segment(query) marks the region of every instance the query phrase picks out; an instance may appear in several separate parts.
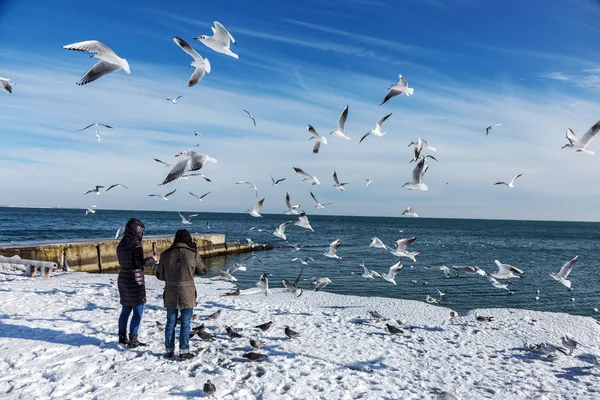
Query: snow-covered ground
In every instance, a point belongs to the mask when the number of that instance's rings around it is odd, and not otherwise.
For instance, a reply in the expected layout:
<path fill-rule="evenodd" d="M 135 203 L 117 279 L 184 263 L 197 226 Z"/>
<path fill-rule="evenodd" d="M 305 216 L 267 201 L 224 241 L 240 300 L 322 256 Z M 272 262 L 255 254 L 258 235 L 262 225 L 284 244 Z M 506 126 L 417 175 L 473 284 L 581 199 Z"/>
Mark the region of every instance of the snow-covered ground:
<path fill-rule="evenodd" d="M 50 279 L 32 278 L 16 273 L 0 273 L 0 399 L 78 398 L 119 399 L 156 399 L 204 396 L 202 385 L 209 379 L 217 386 L 216 399 L 436 399 L 435 391 L 447 391 L 463 399 L 600 399 L 599 370 L 593 366 L 594 355 L 599 354 L 600 328 L 593 318 L 510 309 L 475 310 L 470 314 L 450 319 L 450 309 L 418 302 L 383 298 L 364 298 L 305 291 L 300 298 L 275 288 L 269 296 L 258 294 L 221 297 L 231 289 L 231 284 L 198 279 L 199 304 L 195 310 L 199 317 L 192 325 L 198 325 L 205 316 L 222 309 L 219 319 L 207 321 L 207 330 L 217 336 L 217 341 L 207 343 L 192 338 L 191 349 L 206 348 L 190 362 L 163 359 L 163 335 L 155 321 L 165 322 L 165 312 L 162 306 L 162 283 L 151 277 L 147 277 L 148 301 L 140 332 L 140 339 L 149 343 L 148 347 L 129 350 L 117 343 L 117 321 L 120 308 L 115 276 L 80 273 L 56 273 Z M 549 342 L 559 346 L 565 333 L 585 344 L 572 355 L 552 357 L 525 350 L 525 343 Z M 269 355 L 264 362 L 249 362 L 240 355 L 251 350 L 248 338 L 260 337 L 265 343 L 261 351 Z M 242 328 L 243 339 L 230 340 L 223 329 L 228 325 Z M 384 328 L 387 322 L 403 328 L 404 334 L 393 336 Z M 301 333 L 300 337 L 289 341 L 284 334 L 285 324 Z M 273 320 L 272 328 L 263 334 L 252 326 Z M 391 321 L 376 321 L 370 317 L 368 310 L 375 310 Z M 475 321 L 476 314 L 495 317 L 491 323 Z M 280 281 L 273 280 L 270 286 L 280 286 Z"/>

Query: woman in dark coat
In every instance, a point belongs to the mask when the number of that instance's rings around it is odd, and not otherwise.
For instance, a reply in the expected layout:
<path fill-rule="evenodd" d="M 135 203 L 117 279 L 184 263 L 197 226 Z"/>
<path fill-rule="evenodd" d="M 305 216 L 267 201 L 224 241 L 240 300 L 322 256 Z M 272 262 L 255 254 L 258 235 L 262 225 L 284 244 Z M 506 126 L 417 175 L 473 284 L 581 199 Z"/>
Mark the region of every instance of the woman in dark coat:
<path fill-rule="evenodd" d="M 122 308 L 121 314 L 119 320 L 119 343 L 126 344 L 128 347 L 133 348 L 147 344 L 138 342 L 138 332 L 146 300 L 144 272 L 145 267 L 153 266 L 160 257 L 156 256 L 144 258 L 142 244 L 142 239 L 145 231 L 145 227 L 143 223 L 137 219 L 131 218 L 126 225 L 123 237 L 116 249 L 118 262 L 120 267 L 120 271 L 118 277 L 118 286 Z M 130 325 L 129 341 L 127 338 L 127 323 L 133 310 L 133 315 Z"/>
<path fill-rule="evenodd" d="M 171 359 L 174 355 L 175 345 L 175 329 L 179 312 L 181 322 L 179 339 L 180 359 L 192 359 L 194 355 L 189 352 L 190 326 L 194 306 L 198 303 L 196 301 L 197 293 L 194 282 L 194 274 L 202 275 L 208 272 L 200 256 L 197 252 L 196 245 L 190 234 L 187 230 L 177 230 L 173 243 L 171 247 L 163 252 L 156 273 L 157 278 L 165 282 L 165 287 L 163 295 L 164 305 L 167 310 L 167 321 L 165 329 L 165 337 L 166 357 Z"/>

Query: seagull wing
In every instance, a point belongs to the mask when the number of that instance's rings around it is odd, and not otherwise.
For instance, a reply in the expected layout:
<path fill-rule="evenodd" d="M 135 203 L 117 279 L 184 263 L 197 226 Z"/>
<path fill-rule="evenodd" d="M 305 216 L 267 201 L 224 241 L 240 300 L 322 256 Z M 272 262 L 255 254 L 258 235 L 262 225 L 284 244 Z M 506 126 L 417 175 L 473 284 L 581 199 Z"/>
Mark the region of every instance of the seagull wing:
<path fill-rule="evenodd" d="M 320 204 L 312 192 L 313 191 L 309 191 L 311 198 L 316 202 L 314 203 Z"/>
<path fill-rule="evenodd" d="M 566 134 L 566 138 L 569 140 L 570 144 L 573 144 L 578 142 L 578 139 L 575 133 L 569 128 L 568 127 Z"/>
<path fill-rule="evenodd" d="M 287 178 L 284 177 L 284 178 L 279 179 L 275 181 L 275 184 L 279 184 L 278 183 L 283 181 L 287 179 Z"/>
<path fill-rule="evenodd" d="M 296 172 L 296 173 L 304 176 L 308 178 L 313 178 L 313 176 L 304 172 L 303 170 L 299 168 L 293 167 L 294 172 Z"/>
<path fill-rule="evenodd" d="M 397 252 L 399 250 L 404 252 L 410 244 L 412 244 L 416 239 L 416 237 L 412 237 L 410 238 L 406 238 L 400 239 L 396 241 L 396 248 Z"/>
<path fill-rule="evenodd" d="M 565 279 L 567 278 L 576 262 L 578 261 L 579 256 L 576 256 L 571 260 L 564 265 L 563 265 L 558 274 L 560 276 Z"/>
<path fill-rule="evenodd" d="M 160 160 L 156 158 L 154 158 L 155 161 L 163 164 L 169 167 L 173 167 L 173 165 Z"/>
<path fill-rule="evenodd" d="M 89 125 L 84 128 L 76 130 L 79 131 L 83 131 L 95 125 L 95 123 L 93 123 Z"/>
<path fill-rule="evenodd" d="M 425 173 L 427 168 L 426 167 L 424 158 L 422 158 L 417 164 L 413 170 L 413 181 L 416 183 L 421 183 L 422 177 Z"/>
<path fill-rule="evenodd" d="M 403 269 L 403 264 L 402 266 L 401 261 L 398 262 L 390 267 L 387 275 L 389 278 L 394 279 L 395 275 Z"/>
<path fill-rule="evenodd" d="M 82 76 L 80 80 L 77 84 L 81 86 L 94 81 L 105 75 L 122 69 L 120 65 L 107 62 L 103 60 L 100 60 Z"/>
<path fill-rule="evenodd" d="M 340 239 L 337 239 L 331 243 L 330 246 L 330 251 L 335 254 L 335 251 L 340 247 L 341 243 Z"/>
<path fill-rule="evenodd" d="M 167 184 L 168 183 L 181 177 L 185 172 L 190 162 L 190 158 L 184 158 L 174 165 L 171 170 L 161 185 Z"/>
<path fill-rule="evenodd" d="M 404 77 L 400 74 L 399 76 L 399 80 L 398 84 L 399 84 L 403 87 L 408 87 L 408 83 Z"/>
<path fill-rule="evenodd" d="M 98 54 L 110 54 L 116 56 L 116 55 L 112 49 L 100 42 L 95 40 L 79 42 L 63 46 L 63 48 L 69 50 L 86 52 L 90 52 Z"/>
<path fill-rule="evenodd" d="M 508 184 L 504 182 L 497 182 L 493 185 L 500 185 L 501 184 L 509 186 L 508 185 Z"/>
<path fill-rule="evenodd" d="M 206 64 L 201 65 L 203 66 L 196 67 L 189 80 L 187 86 L 191 87 L 197 84 L 204 76 L 206 72 L 210 72 L 210 64 L 208 64 L 208 69 Z"/>
<path fill-rule="evenodd" d="M 342 133 L 345 133 L 345 128 L 346 122 L 348 115 L 348 104 L 343 110 L 338 119 L 337 126 L 337 130 Z"/>
<path fill-rule="evenodd" d="M 184 51 L 194 58 L 194 60 L 198 60 L 202 61 L 203 59 L 186 41 L 176 36 L 174 38 L 173 36 L 173 41 Z"/>
<path fill-rule="evenodd" d="M 255 204 L 252 211 L 258 213 L 260 212 L 260 210 L 264 203 L 265 197 Z"/>
<path fill-rule="evenodd" d="M 291 222 L 290 220 L 279 225 L 278 230 L 279 231 L 282 233 L 284 233 L 286 228 Z"/>
<path fill-rule="evenodd" d="M 307 125 L 307 130 L 312 134 L 314 139 L 319 139 L 321 137 L 311 125 Z"/>
<path fill-rule="evenodd" d="M 584 148 L 585 147 L 590 143 L 600 129 L 600 121 L 599 121 L 589 129 L 584 135 L 581 140 L 581 144 Z"/>
<path fill-rule="evenodd" d="M 187 221 L 179 211 L 178 212 L 178 213 L 181 218 L 183 222 Z"/>
<path fill-rule="evenodd" d="M 340 185 L 340 183 L 338 179 L 336 171 L 334 171 L 333 176 L 334 181 L 336 185 Z"/>
<path fill-rule="evenodd" d="M 221 42 L 226 46 L 224 47 L 230 48 L 230 40 L 235 44 L 236 42 L 232 35 L 231 35 L 228 31 L 220 22 L 214 20 L 214 24 L 215 28 L 213 30 L 214 33 L 213 38 Z"/>
<path fill-rule="evenodd" d="M 174 193 L 175 193 L 177 189 L 176 189 L 171 192 L 167 193 L 164 197 L 166 198 L 168 197 Z"/>
<path fill-rule="evenodd" d="M 516 179 L 523 175 L 522 173 L 517 175 L 511 180 L 511 184 L 513 184 Z"/>
<path fill-rule="evenodd" d="M 361 138 L 359 142 L 360 143 L 368 136 L 371 134 L 371 131 L 367 132 L 365 135 L 364 134 Z"/>
<path fill-rule="evenodd" d="M 393 113 L 389 113 L 389 114 L 385 116 L 378 121 L 376 125 L 377 128 L 381 129 L 382 125 L 392 114 Z"/>
<path fill-rule="evenodd" d="M 187 192 L 197 199 L 199 200 L 202 199 L 190 191 Z"/>
<path fill-rule="evenodd" d="M 286 205 L 289 210 L 292 210 L 291 200 L 289 195 L 287 191 L 285 193 L 285 201 Z"/>
<path fill-rule="evenodd" d="M 114 184 L 110 186 L 106 189 L 106 193 L 107 192 L 113 188 L 121 185 L 117 184 Z"/>
<path fill-rule="evenodd" d="M 299 281 L 303 272 L 303 268 L 301 271 L 294 281 L 294 285 L 293 283 L 294 288 L 297 288 L 299 283 Z"/>

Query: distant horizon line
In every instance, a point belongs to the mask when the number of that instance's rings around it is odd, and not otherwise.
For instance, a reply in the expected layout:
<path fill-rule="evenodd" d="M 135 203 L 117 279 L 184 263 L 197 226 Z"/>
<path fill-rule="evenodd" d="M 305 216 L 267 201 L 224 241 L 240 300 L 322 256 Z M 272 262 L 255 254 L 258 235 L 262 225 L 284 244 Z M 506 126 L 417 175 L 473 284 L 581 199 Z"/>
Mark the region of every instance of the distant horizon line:
<path fill-rule="evenodd" d="M 342 217 L 377 218 L 418 219 L 431 219 L 468 220 L 491 221 L 507 221 L 530 222 L 560 222 L 583 223 L 600 223 L 600 221 L 566 220 L 532 219 L 489 218 L 463 217 L 431 217 L 427 216 L 411 217 L 398 216 L 380 215 L 356 215 L 334 214 L 323 215 L 321 214 L 310 214 L 311 217 L 317 216 L 322 217 L 333 217 L 337 218 Z M 64 207 L 52 206 L 20 205 L 0 205 L 0 208 L 44 209 L 71 210 L 85 210 L 85 208 Z M 183 212 L 179 210 L 171 211 L 165 210 L 123 209 L 103 208 L 98 210 L 133 212 L 163 212 L 168 213 Z M 204 211 L 201 213 L 210 214 L 247 214 L 244 212 L 210 211 Z M 282 214 L 265 213 L 262 215 L 275 216 L 288 214 Z M 294 218 L 294 215 L 289 216 Z"/>

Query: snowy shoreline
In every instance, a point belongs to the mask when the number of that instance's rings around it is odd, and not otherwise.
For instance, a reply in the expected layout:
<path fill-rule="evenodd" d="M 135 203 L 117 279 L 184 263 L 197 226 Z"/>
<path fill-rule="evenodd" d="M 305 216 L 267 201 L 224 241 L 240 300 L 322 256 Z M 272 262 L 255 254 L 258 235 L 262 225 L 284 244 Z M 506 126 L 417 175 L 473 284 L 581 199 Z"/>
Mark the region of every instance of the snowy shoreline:
<path fill-rule="evenodd" d="M 231 284 L 196 278 L 199 304 L 194 311 L 199 317 L 192 325 L 200 325 L 202 317 L 222 309 L 220 318 L 206 322 L 207 330 L 218 338 L 209 343 L 191 339 L 191 349 L 204 348 L 203 352 L 190 361 L 175 362 L 162 358 L 164 339 L 155 322 L 165 323 L 165 312 L 162 306 L 162 282 L 147 276 L 147 305 L 140 331 L 140 339 L 149 343 L 149 347 L 129 350 L 117 344 L 117 320 L 120 308 L 115 276 L 81 273 L 57 273 L 49 279 L 27 277 L 21 274 L 0 273 L 0 371 L 0 397 L 9 399 L 26 398 L 117 398 L 121 399 L 181 397 L 203 397 L 202 387 L 208 378 L 217 386 L 216 399 L 436 399 L 435 389 L 451 392 L 461 399 L 591 399 L 599 397 L 597 382 L 600 370 L 593 367 L 593 357 L 599 353 L 600 326 L 593 318 L 554 313 L 512 309 L 473 310 L 466 315 L 450 319 L 450 309 L 415 301 L 384 298 L 350 296 L 306 291 L 298 298 L 277 288 L 281 283 L 273 278 L 271 295 L 255 294 L 222 297 L 233 288 Z M 561 355 L 552 358 L 525 349 L 525 344 L 545 342 L 560 345 L 564 333 L 585 345 L 574 351 L 573 356 Z M 269 356 L 259 363 L 249 362 L 240 356 L 250 350 L 249 339 L 258 337 L 265 343 L 261 351 Z M 231 340 L 224 331 L 227 325 L 242 328 L 243 339 Z M 302 335 L 289 341 L 282 332 L 286 324 Z M 387 322 L 403 329 L 404 334 L 393 336 L 384 328 Z M 271 320 L 274 326 L 263 334 L 252 327 Z M 377 321 L 368 314 L 373 309 L 390 321 Z M 475 321 L 476 313 L 495 318 L 490 322 Z"/>

